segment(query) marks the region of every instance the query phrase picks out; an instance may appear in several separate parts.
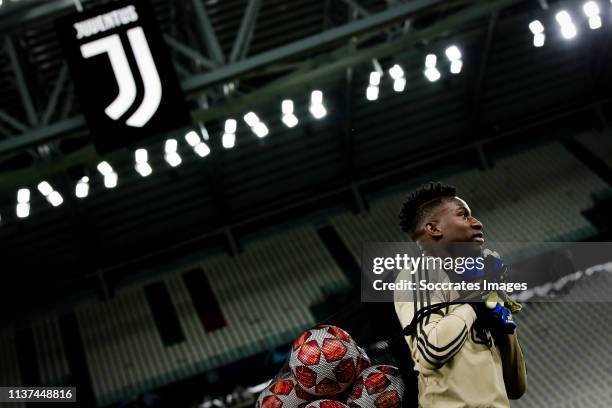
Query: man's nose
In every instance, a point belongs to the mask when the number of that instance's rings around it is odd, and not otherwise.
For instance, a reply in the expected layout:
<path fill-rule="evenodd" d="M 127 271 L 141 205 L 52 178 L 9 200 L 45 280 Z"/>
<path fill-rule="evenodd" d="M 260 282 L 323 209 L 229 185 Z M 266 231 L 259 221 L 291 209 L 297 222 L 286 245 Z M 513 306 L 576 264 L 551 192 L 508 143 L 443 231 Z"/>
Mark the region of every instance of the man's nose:
<path fill-rule="evenodd" d="M 472 218 L 472 223 L 471 223 L 472 228 L 479 230 L 482 230 L 483 228 L 483 224 L 477 219 L 473 217 Z"/>

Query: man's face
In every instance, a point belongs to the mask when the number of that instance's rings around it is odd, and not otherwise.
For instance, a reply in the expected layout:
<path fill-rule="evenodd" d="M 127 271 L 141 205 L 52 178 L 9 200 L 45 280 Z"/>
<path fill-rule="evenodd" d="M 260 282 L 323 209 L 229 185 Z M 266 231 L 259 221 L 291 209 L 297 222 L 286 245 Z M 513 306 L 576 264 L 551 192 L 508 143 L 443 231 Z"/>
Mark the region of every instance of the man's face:
<path fill-rule="evenodd" d="M 444 198 L 437 211 L 436 216 L 438 223 L 438 228 L 441 233 L 441 236 L 438 242 L 443 244 L 454 242 L 473 242 L 479 248 L 484 244 L 484 240 L 482 232 L 483 227 L 482 223 L 472 216 L 471 211 L 467 203 L 463 200 L 457 197 Z"/>

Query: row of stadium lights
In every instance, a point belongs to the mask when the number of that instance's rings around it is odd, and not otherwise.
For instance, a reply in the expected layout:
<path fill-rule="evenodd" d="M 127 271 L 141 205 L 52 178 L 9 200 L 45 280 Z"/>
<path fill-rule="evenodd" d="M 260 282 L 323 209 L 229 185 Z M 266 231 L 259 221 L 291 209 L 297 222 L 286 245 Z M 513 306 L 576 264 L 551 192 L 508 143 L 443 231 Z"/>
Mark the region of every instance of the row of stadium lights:
<path fill-rule="evenodd" d="M 184 139 L 198 157 L 204 158 L 212 152 L 206 142 L 209 138 L 208 132 L 202 127 L 202 138 L 195 130 L 191 130 L 185 134 Z M 309 109 L 310 113 L 315 119 L 320 120 L 328 114 L 324 104 L 324 96 L 322 91 L 316 90 L 311 93 Z M 134 151 L 135 171 L 143 177 L 148 177 L 153 171 L 148 159 L 148 150 L 141 148 Z M 29 218 L 31 205 L 30 203 L 31 193 L 28 188 L 20 188 L 17 193 L 17 199 L 16 214 L 18 218 Z M 178 152 L 178 141 L 174 139 L 167 139 L 164 145 L 164 159 L 169 166 L 176 167 L 182 163 L 182 159 Z M 254 112 L 250 112 L 243 116 L 244 121 L 258 138 L 265 138 L 269 133 L 269 129 Z M 118 183 L 118 174 L 107 161 L 102 161 L 96 167 L 103 179 L 104 186 L 108 189 L 116 187 Z M 64 202 L 63 197 L 47 181 L 43 181 L 36 186 L 38 190 L 53 207 L 58 207 Z M 227 149 L 232 149 L 235 145 L 238 122 L 234 119 L 227 119 L 224 124 L 224 132 L 221 139 L 222 146 Z M 281 102 L 282 121 L 289 129 L 298 125 L 299 121 L 294 112 L 294 104 L 292 100 L 286 99 Z M 89 184 L 90 180 L 88 176 L 83 176 L 75 185 L 75 196 L 80 199 L 87 198 L 90 188 Z"/>
<path fill-rule="evenodd" d="M 578 31 L 570 13 L 565 10 L 561 10 L 556 13 L 555 18 L 559 26 L 560 31 L 563 38 L 568 40 L 576 37 Z M 589 1 L 584 3 L 582 9 L 588 21 L 589 28 L 593 31 L 602 27 L 602 22 L 601 13 L 599 5 L 596 1 Z M 533 45 L 536 47 L 543 47 L 546 38 L 544 25 L 538 20 L 534 20 L 529 24 L 529 28 L 533 35 Z"/>
<path fill-rule="evenodd" d="M 185 140 L 192 148 L 195 154 L 203 158 L 211 153 L 210 147 L 205 143 L 210 139 L 206 129 L 201 127 L 202 138 L 194 129 L 185 134 Z M 577 34 L 577 29 L 569 12 L 562 10 L 555 15 L 563 38 L 572 40 Z M 583 11 L 587 18 L 590 29 L 594 30 L 603 26 L 598 4 L 594 1 L 589 1 L 583 4 Z M 141 148 L 134 151 L 135 169 L 143 178 L 152 175 L 153 169 L 149 163 L 147 150 Z M 170 167 L 177 167 L 183 162 L 178 152 L 178 141 L 174 139 L 167 139 L 164 146 L 164 159 Z M 323 102 L 323 91 L 316 90 L 311 93 L 309 109 L 312 116 L 318 120 L 323 118 L 328 114 Z M 265 138 L 269 133 L 269 129 L 254 112 L 249 112 L 242 118 L 258 138 Z M 459 74 L 463 66 L 462 53 L 455 44 L 446 48 L 445 53 L 449 63 L 450 74 Z M 97 169 L 103 178 L 104 185 L 108 190 L 117 187 L 118 175 L 107 161 L 97 164 Z M 30 190 L 26 188 L 18 189 L 16 212 L 17 218 L 27 218 L 30 213 Z M 222 145 L 225 149 L 234 148 L 236 140 L 237 120 L 228 118 L 224 124 L 224 132 L 221 139 Z M 423 74 L 431 83 L 440 79 L 442 75 L 437 67 L 438 59 L 436 54 L 428 54 L 425 59 Z M 63 204 L 63 198 L 47 181 L 43 181 L 36 186 L 39 191 L 54 208 Z M 299 121 L 294 112 L 294 102 L 288 99 L 281 102 L 282 121 L 289 129 L 298 125 Z M 382 72 L 377 70 L 370 73 L 368 86 L 366 90 L 366 99 L 370 101 L 378 100 Z M 403 92 L 406 86 L 405 73 L 400 65 L 396 64 L 387 71 L 393 82 L 394 92 Z M 545 32 L 543 24 L 538 20 L 534 20 L 528 26 L 533 35 L 533 46 L 542 47 L 545 42 Z M 75 185 L 75 196 L 81 200 L 89 195 L 89 177 L 84 176 Z"/>
<path fill-rule="evenodd" d="M 463 63 L 461 52 L 457 46 L 453 45 L 446 49 L 445 54 L 450 64 L 449 70 L 451 74 L 458 74 L 462 71 Z M 378 99 L 381 80 L 383 73 L 378 70 L 370 72 L 369 79 L 369 84 L 366 90 L 366 99 L 370 101 L 374 101 Z M 425 59 L 425 65 L 423 73 L 426 78 L 431 82 L 435 82 L 441 78 L 441 73 L 437 67 L 437 61 L 438 59 L 436 54 L 428 54 Z M 406 86 L 406 80 L 404 72 L 400 65 L 395 64 L 388 71 L 389 75 L 393 81 L 393 90 L 396 92 L 403 92 Z"/>

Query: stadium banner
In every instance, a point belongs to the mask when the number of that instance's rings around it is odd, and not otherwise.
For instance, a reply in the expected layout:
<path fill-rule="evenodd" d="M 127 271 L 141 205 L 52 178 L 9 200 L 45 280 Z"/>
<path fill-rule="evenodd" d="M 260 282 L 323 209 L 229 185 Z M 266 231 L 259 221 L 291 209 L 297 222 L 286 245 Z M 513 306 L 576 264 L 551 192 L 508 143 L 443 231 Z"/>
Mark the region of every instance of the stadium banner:
<path fill-rule="evenodd" d="M 188 124 L 190 119 L 177 77 L 150 2 L 143 0 L 121 0 L 57 19 L 55 23 L 57 34 L 73 80 L 80 103 L 97 150 L 101 153 L 132 146 L 136 142 L 163 132 L 167 132 Z"/>
<path fill-rule="evenodd" d="M 609 302 L 612 291 L 612 242 L 487 242 L 453 243 L 447 244 L 441 252 L 440 246 L 436 248 L 437 254 L 412 242 L 365 242 L 362 246 L 361 273 L 361 301 L 366 302 L 412 302 L 427 303 L 446 302 L 479 303 L 492 294 L 498 294 L 508 301 L 525 302 Z"/>

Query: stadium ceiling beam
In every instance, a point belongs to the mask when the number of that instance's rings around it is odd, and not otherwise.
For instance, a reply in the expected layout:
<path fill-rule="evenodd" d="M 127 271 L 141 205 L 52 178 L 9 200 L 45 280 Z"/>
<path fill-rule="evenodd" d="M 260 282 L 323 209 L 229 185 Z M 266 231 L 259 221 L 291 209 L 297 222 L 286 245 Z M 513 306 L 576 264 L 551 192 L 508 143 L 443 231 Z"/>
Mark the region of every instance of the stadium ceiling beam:
<path fill-rule="evenodd" d="M 229 99 L 223 104 L 204 110 L 197 110 L 192 112 L 192 118 L 196 121 L 204 121 L 238 113 L 269 98 L 277 97 L 285 92 L 289 91 L 316 81 L 319 84 L 333 79 L 333 75 L 348 67 L 366 63 L 372 60 L 395 54 L 410 48 L 421 41 L 437 36 L 453 28 L 475 19 L 483 17 L 523 0 L 501 0 L 493 2 L 481 2 L 450 16 L 439 22 L 419 31 L 412 31 L 388 42 L 354 51 L 349 47 L 342 48 L 320 58 L 323 62 L 309 70 L 302 70 L 298 73 L 287 75 L 239 99 Z M 194 77 L 183 84 L 195 93 L 205 81 L 206 77 L 213 81 L 223 75 L 220 71 L 230 69 L 233 73 L 237 68 L 227 67 L 219 71 Z M 383 12 L 365 19 L 358 20 L 340 28 L 353 25 L 386 13 Z M 250 60 L 256 59 L 264 54 L 260 54 Z"/>
<path fill-rule="evenodd" d="M 28 127 L 24 124 L 10 115 L 5 112 L 1 109 L 0 110 L 0 120 L 2 120 L 16 129 L 22 132 L 23 132 L 27 131 Z"/>
<path fill-rule="evenodd" d="M 52 91 L 50 99 L 44 113 L 42 117 L 42 125 L 47 125 L 49 122 L 56 109 L 59 97 L 62 89 L 67 78 L 68 70 L 67 64 L 64 62 L 61 67 L 56 82 Z"/>
<path fill-rule="evenodd" d="M 5 43 L 5 47 L 9 58 L 10 64 L 14 73 L 17 87 L 25 109 L 28 121 L 31 126 L 34 126 L 38 124 L 38 116 L 31 96 L 25 80 L 23 71 L 21 67 L 13 41 L 9 36 L 6 36 Z"/>
<path fill-rule="evenodd" d="M 217 84 L 227 82 L 271 64 L 320 49 L 364 33 L 381 29 L 396 22 L 404 19 L 408 16 L 443 2 L 439 0 L 416 0 L 370 16 L 294 42 L 260 54 L 236 63 L 227 65 L 213 72 L 197 75 L 188 80 L 183 84 L 185 89 L 191 92 L 195 92 Z M 501 0 L 499 4 L 510 4 L 520 0 Z"/>
<path fill-rule="evenodd" d="M 194 11 L 199 22 L 197 26 L 199 30 L 201 40 L 205 45 L 208 51 L 209 55 L 216 63 L 221 64 L 225 63 L 225 59 L 214 28 L 203 4 L 202 5 L 202 0 L 193 0 Z"/>
<path fill-rule="evenodd" d="M 75 8 L 75 4 L 74 0 L 32 0 L 28 1 L 14 2 L 11 6 L 12 11 L 8 10 L 0 16 L 0 33 L 21 26 L 26 23 L 33 20 L 49 16 L 69 8 Z M 92 0 L 79 0 L 84 3 Z"/>
<path fill-rule="evenodd" d="M 163 36 L 166 43 L 169 47 L 174 50 L 178 53 L 192 60 L 196 63 L 205 67 L 209 69 L 215 69 L 218 65 L 217 63 L 208 59 L 203 56 L 197 51 L 186 45 L 177 40 L 168 34 L 164 34 Z"/>
<path fill-rule="evenodd" d="M 372 14 L 368 11 L 355 0 L 341 0 L 348 5 L 355 11 L 362 16 L 366 17 L 367 16 Z"/>
<path fill-rule="evenodd" d="M 479 121 L 481 116 L 482 106 L 482 98 L 486 76 L 488 69 L 488 63 L 495 30 L 497 26 L 499 15 L 499 11 L 494 11 L 490 16 L 483 47 L 480 56 L 478 67 L 476 72 L 475 85 L 469 92 L 470 100 L 469 99 L 471 112 L 469 124 L 471 137 L 474 139 L 476 149 L 482 168 L 487 170 L 491 168 L 492 164 L 485 154 L 482 144 L 480 143 L 479 130 Z"/>
<path fill-rule="evenodd" d="M 230 63 L 234 63 L 244 58 L 248 51 L 255 27 L 261 4 L 261 0 L 249 0 L 242 19 L 230 56 Z"/>

